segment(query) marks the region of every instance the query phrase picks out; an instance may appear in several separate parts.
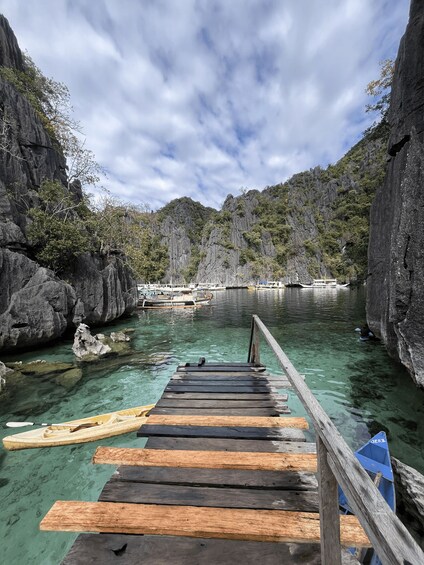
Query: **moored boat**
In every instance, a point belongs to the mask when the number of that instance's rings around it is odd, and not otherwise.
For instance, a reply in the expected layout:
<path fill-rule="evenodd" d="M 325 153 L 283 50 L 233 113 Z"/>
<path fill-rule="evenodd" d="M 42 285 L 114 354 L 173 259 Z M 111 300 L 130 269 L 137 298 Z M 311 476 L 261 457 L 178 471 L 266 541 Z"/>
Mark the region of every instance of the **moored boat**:
<path fill-rule="evenodd" d="M 175 308 L 184 308 L 204 305 L 208 305 L 213 298 L 213 294 L 209 292 L 199 291 L 184 291 L 176 294 L 170 293 L 164 293 L 154 294 L 150 296 L 142 295 L 139 299 L 138 306 L 142 309 Z"/>
<path fill-rule="evenodd" d="M 262 281 L 255 285 L 255 289 L 258 290 L 268 290 L 268 289 L 272 290 L 279 289 L 283 289 L 285 288 L 285 284 L 283 282 L 279 281 Z"/>
<path fill-rule="evenodd" d="M 360 449 L 355 452 L 355 455 L 363 467 L 371 477 L 379 491 L 391 509 L 395 511 L 396 506 L 395 495 L 394 478 L 387 439 L 385 432 L 381 431 L 364 444 Z M 347 514 L 354 514 L 345 495 L 339 486 L 339 505 L 342 513 Z M 371 556 L 367 555 L 366 562 L 370 565 L 382 565 L 377 553 L 373 552 Z M 356 550 L 351 550 L 352 554 Z"/>
<path fill-rule="evenodd" d="M 303 288 L 316 289 L 330 289 L 347 288 L 349 285 L 349 283 L 339 284 L 336 279 L 313 279 L 312 283 L 309 284 L 299 283 L 297 285 Z"/>
<path fill-rule="evenodd" d="M 149 412 L 156 405 L 139 406 L 71 421 L 55 424 L 8 436 L 2 439 L 5 449 L 12 450 L 55 446 L 89 442 L 138 430 L 141 425 L 145 423 Z"/>

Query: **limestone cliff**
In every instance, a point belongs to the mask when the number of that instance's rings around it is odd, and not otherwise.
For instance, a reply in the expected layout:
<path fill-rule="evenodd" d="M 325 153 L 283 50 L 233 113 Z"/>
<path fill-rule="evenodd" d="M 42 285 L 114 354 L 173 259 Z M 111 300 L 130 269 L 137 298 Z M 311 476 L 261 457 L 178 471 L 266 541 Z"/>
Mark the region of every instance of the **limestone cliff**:
<path fill-rule="evenodd" d="M 0 75 L 0 349 L 7 349 L 39 345 L 60 337 L 67 328 L 85 320 L 92 324 L 107 322 L 133 309 L 135 305 L 135 284 L 120 258 L 86 254 L 67 270 L 67 282 L 33 260 L 33 254 L 27 238 L 28 210 L 39 205 L 38 190 L 44 180 L 55 180 L 66 186 L 66 163 L 58 143 L 49 136 L 31 104 L 12 84 Z M 0 15 L 0 66 L 24 71 L 24 61 L 16 39 L 6 19 Z M 80 197 L 77 189 L 74 197 Z"/>
<path fill-rule="evenodd" d="M 387 143 L 387 127 L 381 125 L 357 144 L 337 163 L 325 169 L 318 167 L 294 176 L 286 182 L 261 191 L 252 190 L 235 197 L 229 194 L 220 211 L 209 209 L 186 198 L 174 201 L 158 212 L 158 222 L 164 243 L 168 245 L 170 265 L 167 280 L 222 283 L 229 286 L 245 285 L 259 279 L 280 279 L 288 283 L 305 282 L 324 276 L 336 277 L 342 281 L 364 280 L 367 270 L 368 220 L 370 206 L 376 190 L 383 182 L 385 167 L 385 150 Z"/>
<path fill-rule="evenodd" d="M 389 114 L 389 121 L 391 126 L 388 152 L 390 159 L 384 184 L 378 192 L 372 207 L 369 254 L 369 273 L 367 299 L 367 316 L 370 327 L 374 333 L 383 339 L 390 354 L 405 365 L 418 385 L 424 386 L 424 234 L 424 195 L 423 191 L 424 171 L 424 16 L 421 0 L 412 0 L 408 26 L 400 45 L 395 67 Z"/>

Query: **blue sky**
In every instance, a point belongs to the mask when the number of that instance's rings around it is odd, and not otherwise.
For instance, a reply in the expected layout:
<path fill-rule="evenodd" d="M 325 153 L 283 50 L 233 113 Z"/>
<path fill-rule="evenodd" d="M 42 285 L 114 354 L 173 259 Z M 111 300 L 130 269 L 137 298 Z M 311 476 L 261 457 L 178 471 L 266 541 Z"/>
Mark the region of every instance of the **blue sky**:
<path fill-rule="evenodd" d="M 0 0 L 0 11 L 8 18 L 22 49 L 26 49 L 45 74 L 65 83 L 69 87 L 76 118 L 82 123 L 86 144 L 109 174 L 101 184 L 122 200 L 157 208 L 176 197 L 187 196 L 218 209 L 228 194 L 238 195 L 242 188 L 261 188 L 284 181 L 295 173 L 320 165 L 324 167 L 340 158 L 359 138 L 373 118 L 363 112 L 367 99 L 364 87 L 379 74 L 379 62 L 387 58 L 394 58 L 408 18 L 410 0 Z"/>

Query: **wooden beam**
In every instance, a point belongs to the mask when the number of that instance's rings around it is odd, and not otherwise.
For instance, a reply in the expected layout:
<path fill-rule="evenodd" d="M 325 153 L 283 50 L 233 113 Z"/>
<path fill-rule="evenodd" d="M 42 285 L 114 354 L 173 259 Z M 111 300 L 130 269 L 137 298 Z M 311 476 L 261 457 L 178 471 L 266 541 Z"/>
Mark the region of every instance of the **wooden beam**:
<path fill-rule="evenodd" d="M 318 472 L 320 525 L 321 533 L 321 557 L 322 565 L 341 565 L 340 526 L 340 514 L 338 500 L 338 484 L 327 462 L 327 451 L 318 434 L 317 436 Z"/>
<path fill-rule="evenodd" d="M 360 520 L 380 559 L 385 563 L 404 565 L 406 563 L 424 563 L 424 553 L 388 505 L 335 426 L 321 406 L 278 343 L 257 315 L 253 315 L 253 322 L 273 351 L 281 367 L 289 379 L 309 415 L 318 433 L 328 452 L 327 461 L 344 492 L 355 514 Z"/>
<path fill-rule="evenodd" d="M 145 447 L 149 449 L 172 449 L 204 451 L 208 450 L 219 451 L 236 451 L 259 452 L 293 452 L 316 453 L 316 448 L 315 443 L 311 443 L 292 441 L 270 441 L 244 439 L 200 438 L 160 437 L 149 437 Z"/>
<path fill-rule="evenodd" d="M 239 439 L 265 440 L 270 441 L 291 441 L 289 440 L 301 441 L 306 440 L 303 431 L 295 428 L 259 427 L 214 426 L 201 426 L 153 425 L 143 425 L 137 433 L 137 437 L 149 437 L 153 436 L 172 437 L 191 437 L 214 438 Z M 176 409 L 167 409 L 175 412 Z M 166 409 L 154 409 L 158 411 Z"/>
<path fill-rule="evenodd" d="M 308 429 L 308 423 L 305 418 L 299 417 L 265 417 L 243 416 L 207 416 L 185 415 L 152 415 L 148 417 L 148 425 L 165 425 L 200 426 L 232 426 L 243 427 L 247 426 L 252 427 L 266 427 Z"/>
<path fill-rule="evenodd" d="M 128 448 L 98 447 L 93 457 L 93 463 L 118 465 L 167 467 L 184 468 L 258 470 L 281 471 L 296 471 L 317 472 L 317 462 L 316 455 L 312 453 L 271 453 L 208 451 L 180 450 L 171 450 Z"/>
<path fill-rule="evenodd" d="M 39 525 L 42 531 L 67 531 L 167 535 L 260 541 L 304 543 L 319 543 L 320 537 L 319 514 L 273 510 L 260 510 L 154 505 L 102 502 L 57 501 Z M 364 547 L 369 546 L 369 541 L 355 516 L 341 516 L 342 543 L 347 546 Z"/>

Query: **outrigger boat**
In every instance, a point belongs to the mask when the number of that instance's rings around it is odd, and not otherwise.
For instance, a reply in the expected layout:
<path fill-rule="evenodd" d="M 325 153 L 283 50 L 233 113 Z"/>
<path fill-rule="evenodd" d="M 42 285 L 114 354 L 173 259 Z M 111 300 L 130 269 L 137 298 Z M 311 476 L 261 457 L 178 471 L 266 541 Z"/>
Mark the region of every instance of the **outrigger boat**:
<path fill-rule="evenodd" d="M 358 450 L 355 455 L 361 464 L 373 480 L 378 489 L 391 509 L 394 511 L 396 506 L 395 499 L 394 477 L 391 462 L 386 433 L 382 431 L 373 437 Z M 348 500 L 339 486 L 339 503 L 340 509 L 343 514 L 354 514 L 350 506 Z M 371 565 L 382 565 L 378 555 L 374 552 L 370 558 L 365 561 Z M 355 549 L 350 551 L 354 553 Z"/>
<path fill-rule="evenodd" d="M 138 430 L 141 425 L 146 422 L 148 414 L 156 405 L 152 404 L 117 411 L 76 420 L 55 424 L 8 436 L 2 439 L 4 447 L 9 450 L 14 450 L 30 448 L 49 447 L 89 442 Z"/>
<path fill-rule="evenodd" d="M 349 283 L 343 284 L 339 284 L 336 279 L 313 279 L 313 282 L 310 284 L 297 283 L 303 288 L 318 289 L 330 289 L 347 288 L 349 285 Z"/>
<path fill-rule="evenodd" d="M 161 294 L 154 294 L 150 296 L 142 295 L 139 299 L 138 306 L 142 309 L 175 308 L 184 308 L 204 305 L 208 305 L 213 298 L 213 294 L 209 292 L 197 291 L 184 291 L 176 294 L 165 293 Z"/>

